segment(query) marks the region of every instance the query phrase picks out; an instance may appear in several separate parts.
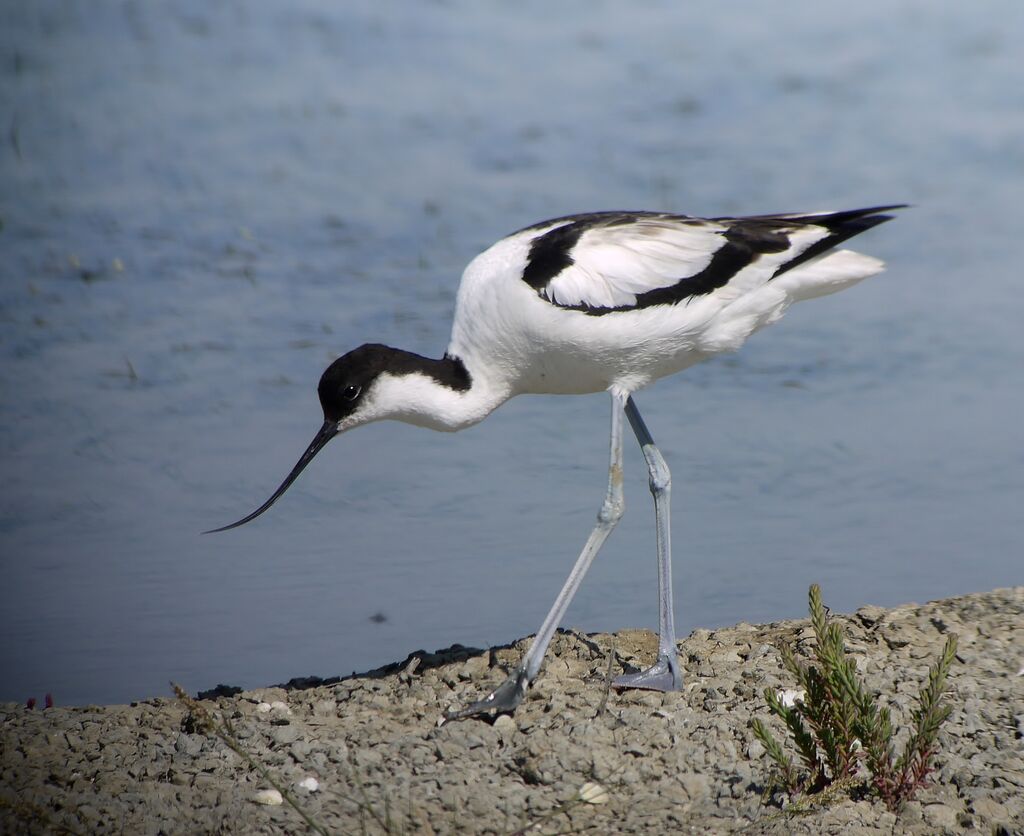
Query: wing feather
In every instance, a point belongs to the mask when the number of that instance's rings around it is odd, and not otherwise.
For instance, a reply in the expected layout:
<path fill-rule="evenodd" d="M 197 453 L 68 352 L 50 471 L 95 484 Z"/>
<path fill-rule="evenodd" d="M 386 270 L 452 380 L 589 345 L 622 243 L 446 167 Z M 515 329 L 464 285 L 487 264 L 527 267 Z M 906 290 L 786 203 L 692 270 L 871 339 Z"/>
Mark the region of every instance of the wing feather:
<path fill-rule="evenodd" d="M 770 281 L 773 277 L 831 250 L 835 245 L 891 217 L 880 213 L 896 206 L 845 212 L 705 219 L 655 213 L 611 212 L 567 217 L 530 227 L 533 236 L 523 278 L 541 297 L 557 306 L 598 314 L 685 302 L 696 297 L 716 296 L 724 304 Z"/>

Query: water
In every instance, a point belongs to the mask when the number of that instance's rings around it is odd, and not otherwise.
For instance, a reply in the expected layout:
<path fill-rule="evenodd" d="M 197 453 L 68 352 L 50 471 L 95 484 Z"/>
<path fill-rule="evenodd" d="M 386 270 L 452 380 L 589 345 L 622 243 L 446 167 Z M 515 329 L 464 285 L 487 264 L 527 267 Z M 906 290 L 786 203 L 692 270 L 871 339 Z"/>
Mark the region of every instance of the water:
<path fill-rule="evenodd" d="M 0 491 L 2 700 L 52 693 L 59 703 L 109 702 L 165 694 L 171 678 L 194 690 L 223 682 L 246 686 L 371 668 L 422 647 L 503 642 L 536 630 L 589 530 L 604 488 L 608 405 L 605 397 L 515 399 L 475 429 L 450 437 L 392 423 L 365 428 L 332 444 L 271 513 L 235 533 L 197 536 L 254 508 L 284 476 L 321 422 L 314 385 L 330 359 L 364 341 L 381 341 L 437 356 L 445 347 L 457 278 L 470 257 L 501 235 L 541 218 L 579 210 L 645 208 L 716 214 L 838 208 L 908 200 L 916 206 L 857 243 L 890 263 L 889 272 L 843 294 L 799 306 L 741 351 L 660 383 L 637 398 L 674 471 L 677 619 L 680 629 L 800 616 L 808 583 L 821 582 L 831 606 L 887 605 L 1022 582 L 1019 517 L 1024 498 L 1019 255 L 1024 118 L 1019 49 L 1024 6 L 1003 0 L 980 16 L 968 5 L 897 1 L 767 10 L 762 4 L 647 4 L 642 11 L 608 3 L 432 4 L 73 3 L 50 0 L 8 8 L 0 38 Z M 568 625 L 592 630 L 656 624 L 653 519 L 639 452 L 629 449 L 626 515 L 569 611 Z"/>

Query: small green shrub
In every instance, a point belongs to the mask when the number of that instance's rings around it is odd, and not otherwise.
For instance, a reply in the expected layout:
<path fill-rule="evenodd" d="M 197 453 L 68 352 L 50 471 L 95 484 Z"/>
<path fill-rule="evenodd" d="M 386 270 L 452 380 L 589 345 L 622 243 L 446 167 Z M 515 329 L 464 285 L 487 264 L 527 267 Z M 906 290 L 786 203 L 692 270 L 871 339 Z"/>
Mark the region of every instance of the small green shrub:
<path fill-rule="evenodd" d="M 771 711 L 784 722 L 797 749 L 803 769 L 798 768 L 762 722 L 755 718 L 750 725 L 778 769 L 779 782 L 790 793 L 815 794 L 837 784 L 865 786 L 895 812 L 926 782 L 936 750 L 938 730 L 952 709 L 942 701 L 947 676 L 957 650 L 957 635 L 951 633 L 939 658 L 932 666 L 913 713 L 914 728 L 899 758 L 895 756 L 894 734 L 890 713 L 863 685 L 852 659 L 847 656 L 840 626 L 829 621 L 818 585 L 811 585 L 809 594 L 810 614 L 816 641 L 815 665 L 800 661 L 789 646 L 779 648 L 786 668 L 796 677 L 805 696 L 788 707 L 771 688 L 763 693 Z M 863 764 L 869 776 L 864 782 L 857 778 Z"/>

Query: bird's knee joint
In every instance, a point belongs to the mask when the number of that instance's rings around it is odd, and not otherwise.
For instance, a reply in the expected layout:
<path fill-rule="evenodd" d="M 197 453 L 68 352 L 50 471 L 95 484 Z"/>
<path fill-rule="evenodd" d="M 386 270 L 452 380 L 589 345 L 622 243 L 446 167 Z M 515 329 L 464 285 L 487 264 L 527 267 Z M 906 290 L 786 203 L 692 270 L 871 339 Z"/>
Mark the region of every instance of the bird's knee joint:
<path fill-rule="evenodd" d="M 614 525 L 621 519 L 624 514 L 624 501 L 608 498 L 603 504 L 598 514 L 598 521 L 603 524 L 610 525 Z"/>
<path fill-rule="evenodd" d="M 671 473 L 665 461 L 660 457 L 650 462 L 649 475 L 649 487 L 652 494 L 658 496 L 669 492 L 671 485 Z"/>

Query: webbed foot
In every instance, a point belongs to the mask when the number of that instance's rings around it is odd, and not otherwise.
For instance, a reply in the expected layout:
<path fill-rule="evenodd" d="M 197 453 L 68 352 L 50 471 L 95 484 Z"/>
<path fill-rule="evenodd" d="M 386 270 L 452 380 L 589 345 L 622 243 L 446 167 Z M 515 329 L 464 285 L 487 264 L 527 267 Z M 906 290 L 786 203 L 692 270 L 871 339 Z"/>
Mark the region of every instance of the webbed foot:
<path fill-rule="evenodd" d="M 683 680 L 676 654 L 660 655 L 656 663 L 646 670 L 640 672 L 622 675 L 613 680 L 612 687 L 619 689 L 641 689 L 661 691 L 665 692 L 682 690 Z"/>
<path fill-rule="evenodd" d="M 520 704 L 527 690 L 529 683 L 525 670 L 517 668 L 510 677 L 487 696 L 462 709 L 444 713 L 443 722 L 447 722 L 485 714 L 511 713 Z"/>

